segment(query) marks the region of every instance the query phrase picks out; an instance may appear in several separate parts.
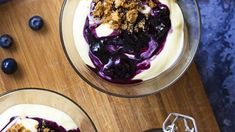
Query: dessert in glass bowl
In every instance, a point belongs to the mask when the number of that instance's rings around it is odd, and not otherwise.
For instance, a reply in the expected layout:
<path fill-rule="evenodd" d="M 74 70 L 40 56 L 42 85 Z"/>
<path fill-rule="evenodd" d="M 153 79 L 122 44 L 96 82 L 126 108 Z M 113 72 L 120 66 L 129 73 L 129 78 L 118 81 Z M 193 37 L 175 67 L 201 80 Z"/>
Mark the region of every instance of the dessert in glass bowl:
<path fill-rule="evenodd" d="M 198 47 L 200 36 L 200 29 L 201 25 L 200 16 L 196 0 L 189 1 L 179 0 L 142 0 L 125 1 L 119 5 L 124 7 L 115 6 L 115 2 L 123 2 L 118 0 L 110 0 L 105 2 L 111 2 L 112 7 L 107 8 L 111 10 L 105 10 L 108 5 L 104 4 L 105 0 L 100 2 L 93 0 L 65 0 L 61 9 L 60 22 L 60 31 L 62 46 L 69 62 L 80 77 L 91 86 L 105 93 L 117 96 L 126 97 L 138 97 L 155 93 L 169 86 L 178 80 L 188 68 L 194 57 Z M 134 7 L 129 7 L 124 2 L 128 2 Z M 136 2 L 131 4 L 134 1 Z"/>
<path fill-rule="evenodd" d="M 184 19 L 180 8 L 175 0 L 102 0 L 81 0 L 75 13 L 73 27 L 73 33 L 77 50 L 85 64 L 95 72 L 102 78 L 111 82 L 118 83 L 134 83 L 148 80 L 157 76 L 167 70 L 175 64 L 180 57 L 186 43 L 184 43 Z"/>
<path fill-rule="evenodd" d="M 31 132 L 47 132 L 51 131 L 62 132 L 80 132 L 80 130 L 77 126 L 75 122 L 65 113 L 57 109 L 47 106 L 43 105 L 29 104 L 18 104 L 20 105 L 16 105 L 9 108 L 0 115 L 0 120 L 1 118 L 0 125 L 0 131 L 3 132 L 7 131 L 8 132 L 22 131 Z"/>
<path fill-rule="evenodd" d="M 28 88 L 29 89 L 21 89 L 17 90 L 4 94 L 0 98 L 0 131 L 3 132 L 63 132 L 84 132 L 97 131 L 93 123 L 85 112 L 77 105 L 73 101 L 62 95 L 58 93 L 49 90 Z"/>

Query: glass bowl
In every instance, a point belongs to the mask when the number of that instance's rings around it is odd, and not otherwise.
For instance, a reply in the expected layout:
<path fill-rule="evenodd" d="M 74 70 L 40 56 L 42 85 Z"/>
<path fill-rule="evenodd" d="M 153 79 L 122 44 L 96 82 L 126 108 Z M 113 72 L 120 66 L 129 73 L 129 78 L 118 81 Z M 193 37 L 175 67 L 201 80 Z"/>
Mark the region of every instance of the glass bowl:
<path fill-rule="evenodd" d="M 76 49 L 75 42 L 73 34 L 73 25 L 75 12 L 78 5 L 81 0 L 65 0 L 62 7 L 61 11 L 60 22 L 60 32 L 62 44 L 65 53 L 69 61 L 74 69 L 80 77 L 93 87 L 101 91 L 115 96 L 124 97 L 138 97 L 148 95 L 159 92 L 161 90 L 173 84 L 176 80 L 180 78 L 187 69 L 191 63 L 194 57 L 198 47 L 200 38 L 201 21 L 197 1 L 195 0 L 188 1 L 182 0 L 176 0 L 180 7 L 184 16 L 185 26 L 185 45 L 184 50 L 180 57 L 174 65 L 170 68 L 158 76 L 152 79 L 138 83 L 134 84 L 121 84 L 111 83 L 99 77 L 96 73 L 91 70 L 86 65 L 83 61 Z"/>
<path fill-rule="evenodd" d="M 95 132 L 97 131 L 95 125 L 85 111 L 77 104 L 73 101 L 67 97 L 63 95 L 53 91 L 42 89 L 30 88 L 26 88 L 24 89 L 20 89 L 8 92 L 1 95 L 0 96 L 0 115 L 6 110 L 11 107 L 15 105 L 22 104 L 34 104 L 48 106 L 59 110 L 65 113 L 72 118 L 75 123 L 79 128 L 82 132 Z"/>

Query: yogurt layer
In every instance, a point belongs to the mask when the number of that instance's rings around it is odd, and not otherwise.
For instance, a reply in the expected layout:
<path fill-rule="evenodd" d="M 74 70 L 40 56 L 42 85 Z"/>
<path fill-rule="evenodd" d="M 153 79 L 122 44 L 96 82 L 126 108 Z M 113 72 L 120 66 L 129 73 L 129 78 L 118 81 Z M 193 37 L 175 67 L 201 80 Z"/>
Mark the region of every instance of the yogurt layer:
<path fill-rule="evenodd" d="M 65 113 L 59 110 L 48 106 L 32 104 L 19 104 L 21 105 L 16 105 L 11 107 L 2 113 L 0 115 L 0 130 L 6 131 L 9 128 L 15 124 L 21 124 L 27 129 L 33 131 L 31 132 L 35 132 L 37 131 L 35 127 L 36 126 L 38 125 L 38 121 L 31 118 L 39 118 L 54 122 L 63 127 L 68 131 L 68 130 L 77 129 L 78 127 L 72 119 Z M 10 121 L 11 117 L 15 117 L 14 120 Z"/>

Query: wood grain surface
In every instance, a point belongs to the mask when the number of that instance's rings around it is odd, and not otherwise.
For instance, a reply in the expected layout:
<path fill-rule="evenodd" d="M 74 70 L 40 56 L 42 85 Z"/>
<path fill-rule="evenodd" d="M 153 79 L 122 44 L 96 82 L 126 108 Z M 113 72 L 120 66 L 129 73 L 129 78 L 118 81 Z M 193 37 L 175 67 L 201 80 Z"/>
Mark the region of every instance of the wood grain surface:
<path fill-rule="evenodd" d="M 99 132 L 140 132 L 152 128 L 160 128 L 167 115 L 172 112 L 177 112 L 193 116 L 196 120 L 200 132 L 218 132 L 219 129 L 210 105 L 199 77 L 199 76 L 194 63 L 180 80 L 172 86 L 161 92 L 155 95 L 139 98 L 130 99 L 115 97 L 102 93 L 91 87 L 80 78 L 73 69 L 66 58 L 62 48 L 59 36 L 59 15 L 63 0 L 10 0 L 10 2 L 0 6 L 0 34 L 9 33 L 14 39 L 14 46 L 10 49 L 0 49 L 0 60 L 9 57 L 15 58 L 19 66 L 18 72 L 13 75 L 6 75 L 0 72 L 0 93 L 15 89 L 27 87 L 33 87 L 50 89 L 61 93 L 76 101 L 89 115 L 94 122 Z M 39 15 L 43 17 L 45 22 L 45 27 L 39 32 L 32 31 L 28 26 L 28 19 L 34 15 Z"/>

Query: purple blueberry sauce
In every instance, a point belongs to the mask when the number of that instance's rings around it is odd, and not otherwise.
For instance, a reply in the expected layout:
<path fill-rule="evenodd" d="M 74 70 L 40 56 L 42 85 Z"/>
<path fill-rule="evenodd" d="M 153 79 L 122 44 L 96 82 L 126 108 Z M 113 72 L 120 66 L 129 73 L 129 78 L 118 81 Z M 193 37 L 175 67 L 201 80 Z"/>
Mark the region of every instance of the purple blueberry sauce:
<path fill-rule="evenodd" d="M 80 132 L 80 129 L 79 128 L 71 130 L 69 130 L 67 131 L 64 127 L 59 125 L 55 122 L 51 121 L 36 117 L 31 117 L 33 118 L 29 117 L 25 117 L 29 119 L 33 119 L 37 121 L 38 121 L 39 125 L 38 124 L 37 132 L 43 132 L 43 129 L 47 128 L 51 130 L 49 131 L 60 132 Z M 1 131 L 5 129 L 14 119 L 19 118 L 17 117 L 12 117 L 9 122 Z"/>
<path fill-rule="evenodd" d="M 114 83 L 127 84 L 140 82 L 143 80 L 133 80 L 134 76 L 135 76 L 145 70 L 150 68 L 150 59 L 154 56 L 158 55 L 164 47 L 164 44 L 169 31 L 171 28 L 170 12 L 167 6 L 158 2 L 157 1 L 157 6 L 151 10 L 148 20 L 145 15 L 138 11 L 138 16 L 135 23 L 137 23 L 141 20 L 145 19 L 146 23 L 143 29 L 137 32 L 129 32 L 125 30 L 118 30 L 109 36 L 98 38 L 94 29 L 100 25 L 90 25 L 88 16 L 84 27 L 84 36 L 88 44 L 90 49 L 89 54 L 90 58 L 95 66 L 95 68 L 90 68 L 94 71 L 101 77 L 106 80 Z"/>

